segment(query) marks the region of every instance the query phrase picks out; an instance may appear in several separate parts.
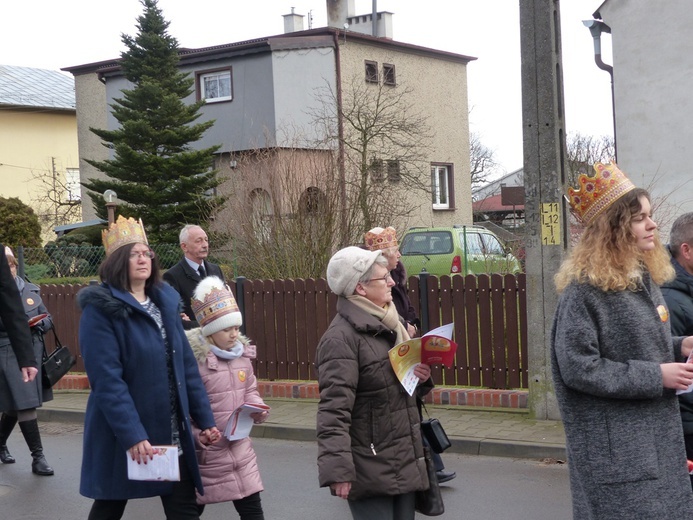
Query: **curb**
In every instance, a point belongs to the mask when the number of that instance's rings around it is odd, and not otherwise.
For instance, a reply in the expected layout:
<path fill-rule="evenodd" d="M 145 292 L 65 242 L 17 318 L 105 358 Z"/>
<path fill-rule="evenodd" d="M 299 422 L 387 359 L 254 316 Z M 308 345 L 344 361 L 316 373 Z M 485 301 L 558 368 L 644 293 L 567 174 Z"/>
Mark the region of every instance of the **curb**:
<path fill-rule="evenodd" d="M 456 454 L 540 460 L 548 458 L 562 460 L 566 460 L 566 450 L 564 445 L 545 443 L 535 443 L 517 440 L 513 441 L 485 438 L 458 437 L 450 436 L 451 446 L 445 453 L 458 453 Z M 265 423 L 253 426 L 253 436 L 251 437 L 306 442 L 316 442 L 316 432 L 315 428 Z M 37 408 L 39 422 L 54 422 L 83 423 L 85 412 L 76 410 Z"/>
<path fill-rule="evenodd" d="M 36 409 L 39 422 L 51 422 L 84 423 L 85 412 L 83 411 L 62 409 L 49 409 L 41 407 Z"/>

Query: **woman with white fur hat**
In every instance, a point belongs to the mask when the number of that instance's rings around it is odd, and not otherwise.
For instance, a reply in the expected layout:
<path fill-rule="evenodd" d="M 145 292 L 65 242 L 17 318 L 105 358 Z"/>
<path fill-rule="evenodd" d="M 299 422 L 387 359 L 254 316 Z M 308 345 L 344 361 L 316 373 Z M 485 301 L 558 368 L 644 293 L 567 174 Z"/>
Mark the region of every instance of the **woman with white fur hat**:
<path fill-rule="evenodd" d="M 195 289 L 192 298 L 192 309 L 200 327 L 186 332 L 197 361 L 201 377 L 209 395 L 216 424 L 222 427 L 228 423 L 234 411 L 244 404 L 265 405 L 257 389 L 257 382 L 250 359 L 255 356 L 255 348 L 247 337 L 241 334 L 242 316 L 231 291 L 219 277 L 210 276 L 202 280 Z M 264 520 L 260 494 L 264 488 L 260 477 L 256 455 L 249 437 L 231 441 L 224 437 L 214 445 L 198 444 L 197 451 L 205 496 L 198 495 L 198 502 L 201 506 L 200 515 L 205 504 L 232 501 L 241 520 Z M 264 422 L 268 416 L 268 411 L 251 414 L 256 424 Z"/>
<path fill-rule="evenodd" d="M 347 500 L 354 519 L 413 520 L 415 516 L 415 491 L 427 489 L 428 483 L 419 424 L 420 420 L 415 398 L 408 395 L 400 383 L 390 363 L 388 351 L 397 344 L 410 338 L 392 301 L 393 280 L 389 273 L 387 260 L 379 250 L 370 251 L 357 247 L 348 247 L 339 251 L 330 259 L 327 270 L 327 281 L 330 288 L 338 297 L 336 315 L 318 345 L 316 358 L 320 395 L 317 421 L 319 482 L 321 487 L 330 487 L 332 494 Z M 419 363 L 414 372 L 422 383 L 430 378 L 430 366 Z"/>

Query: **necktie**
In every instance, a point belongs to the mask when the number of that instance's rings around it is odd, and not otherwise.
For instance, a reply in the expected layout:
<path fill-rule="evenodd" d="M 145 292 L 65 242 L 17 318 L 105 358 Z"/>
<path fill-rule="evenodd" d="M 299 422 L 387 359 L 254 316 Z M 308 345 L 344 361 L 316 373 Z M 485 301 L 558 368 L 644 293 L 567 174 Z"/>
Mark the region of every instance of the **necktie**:
<path fill-rule="evenodd" d="M 199 268 L 198 266 L 198 272 L 201 278 L 204 279 L 206 276 L 206 272 L 203 264 L 200 264 Z"/>

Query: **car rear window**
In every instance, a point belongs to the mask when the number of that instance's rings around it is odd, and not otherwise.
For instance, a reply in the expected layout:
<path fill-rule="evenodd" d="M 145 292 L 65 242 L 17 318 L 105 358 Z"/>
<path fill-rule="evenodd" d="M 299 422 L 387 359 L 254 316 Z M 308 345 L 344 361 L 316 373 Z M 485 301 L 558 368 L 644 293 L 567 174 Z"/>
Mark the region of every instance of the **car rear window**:
<path fill-rule="evenodd" d="M 404 238 L 400 247 L 400 253 L 404 256 L 409 256 L 423 254 L 451 254 L 453 250 L 452 234 L 448 231 L 431 231 L 429 232 L 412 232 L 407 234 Z"/>

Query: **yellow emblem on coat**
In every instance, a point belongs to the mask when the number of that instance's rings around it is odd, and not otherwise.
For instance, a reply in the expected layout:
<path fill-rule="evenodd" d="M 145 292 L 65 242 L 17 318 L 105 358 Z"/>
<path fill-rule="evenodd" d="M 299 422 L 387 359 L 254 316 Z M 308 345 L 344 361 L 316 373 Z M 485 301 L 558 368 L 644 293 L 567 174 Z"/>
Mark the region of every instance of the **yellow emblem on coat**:
<path fill-rule="evenodd" d="M 662 322 L 667 322 L 669 317 L 667 309 L 664 305 L 659 305 L 657 308 L 658 313 Z"/>
<path fill-rule="evenodd" d="M 33 305 L 34 303 L 34 302 L 33 298 L 29 297 L 27 297 L 26 301 L 28 305 Z"/>
<path fill-rule="evenodd" d="M 241 382 L 245 382 L 246 378 L 246 373 L 244 370 L 240 370 L 238 374 L 238 377 Z"/>

